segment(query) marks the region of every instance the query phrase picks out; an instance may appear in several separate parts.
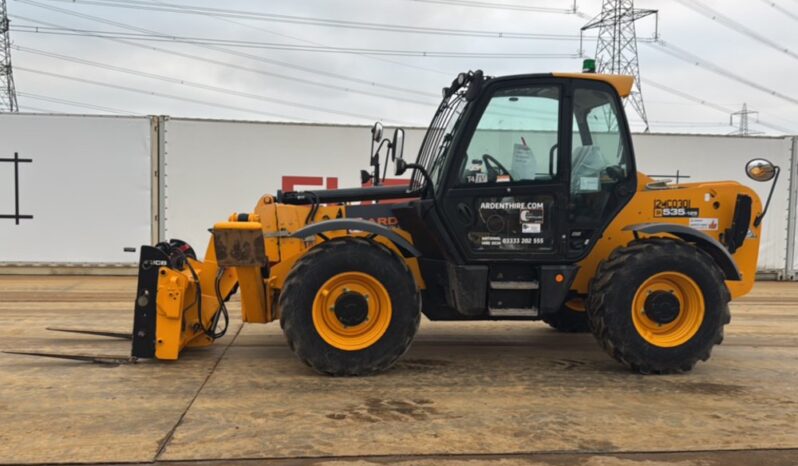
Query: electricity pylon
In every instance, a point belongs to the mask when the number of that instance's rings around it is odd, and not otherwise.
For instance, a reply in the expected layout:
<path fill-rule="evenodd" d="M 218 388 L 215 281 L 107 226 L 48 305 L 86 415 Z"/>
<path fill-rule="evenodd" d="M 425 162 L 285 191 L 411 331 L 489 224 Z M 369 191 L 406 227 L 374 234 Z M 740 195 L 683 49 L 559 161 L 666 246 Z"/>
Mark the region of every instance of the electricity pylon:
<path fill-rule="evenodd" d="M 598 73 L 632 75 L 635 79 L 635 86 L 627 100 L 646 125 L 646 133 L 649 129 L 648 120 L 642 95 L 635 23 L 639 19 L 658 13 L 658 10 L 640 9 L 635 9 L 633 0 L 603 0 L 601 13 L 582 27 L 581 31 L 595 29 L 599 30 L 595 59 Z"/>

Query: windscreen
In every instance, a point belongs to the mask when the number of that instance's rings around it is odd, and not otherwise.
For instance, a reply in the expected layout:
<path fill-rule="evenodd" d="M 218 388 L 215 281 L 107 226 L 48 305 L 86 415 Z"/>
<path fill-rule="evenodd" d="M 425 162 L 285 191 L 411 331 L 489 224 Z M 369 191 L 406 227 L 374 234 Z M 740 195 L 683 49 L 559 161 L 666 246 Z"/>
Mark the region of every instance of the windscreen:
<path fill-rule="evenodd" d="M 458 126 L 467 102 L 464 95 L 466 91 L 462 90 L 445 99 L 438 108 L 425 136 L 418 156 L 417 163 L 425 168 L 429 174 L 436 189 L 441 184 L 443 166 L 448 155 L 453 135 Z M 414 189 L 423 186 L 423 179 L 417 171 L 413 176 L 411 185 Z"/>

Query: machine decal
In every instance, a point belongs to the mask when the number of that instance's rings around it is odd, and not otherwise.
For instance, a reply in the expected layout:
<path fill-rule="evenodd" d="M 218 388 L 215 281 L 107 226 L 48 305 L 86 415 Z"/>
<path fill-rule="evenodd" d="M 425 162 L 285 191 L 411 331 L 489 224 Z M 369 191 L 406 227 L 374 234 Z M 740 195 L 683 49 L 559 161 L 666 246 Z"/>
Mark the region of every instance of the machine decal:
<path fill-rule="evenodd" d="M 708 231 L 718 231 L 718 218 L 689 218 L 689 226 L 697 230 Z"/>
<path fill-rule="evenodd" d="M 468 175 L 467 178 L 467 182 L 472 184 L 487 183 L 488 181 L 488 177 L 486 173 L 473 173 L 475 174 Z"/>
<path fill-rule="evenodd" d="M 654 217 L 688 218 L 695 217 L 699 217 L 700 213 L 699 209 L 691 207 L 691 200 L 687 199 L 669 199 L 667 200 L 654 200 Z"/>
<path fill-rule="evenodd" d="M 346 218 L 360 218 L 391 228 L 398 227 L 398 218 L 394 215 L 392 206 L 385 204 L 363 204 L 359 205 L 351 205 L 346 207 Z"/>
<path fill-rule="evenodd" d="M 533 205 L 529 205 L 524 209 L 520 211 L 520 221 L 523 222 L 542 223 L 544 219 L 544 212 L 545 212 L 543 203 L 529 203 Z"/>
<path fill-rule="evenodd" d="M 498 198 L 483 198 L 475 200 L 478 214 L 468 233 L 468 237 L 473 249 L 481 251 L 517 250 L 522 251 L 546 251 L 552 249 L 554 242 L 551 213 L 553 212 L 554 198 L 549 195 L 529 195 Z"/>

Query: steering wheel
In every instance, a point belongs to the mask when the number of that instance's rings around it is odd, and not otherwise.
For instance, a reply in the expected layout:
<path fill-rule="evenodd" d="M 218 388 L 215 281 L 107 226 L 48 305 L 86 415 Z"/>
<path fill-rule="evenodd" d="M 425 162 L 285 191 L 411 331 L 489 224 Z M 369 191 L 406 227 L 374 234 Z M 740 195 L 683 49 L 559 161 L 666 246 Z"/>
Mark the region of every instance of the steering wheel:
<path fill-rule="evenodd" d="M 604 172 L 608 178 L 609 178 L 614 182 L 622 181 L 625 177 L 625 172 L 622 167 L 616 165 L 614 166 L 609 166 L 605 168 Z"/>
<path fill-rule="evenodd" d="M 485 164 L 488 175 L 489 180 L 496 181 L 499 174 L 505 174 L 509 177 L 509 181 L 513 181 L 512 175 L 511 175 L 509 170 L 505 167 L 499 161 L 489 154 L 483 154 L 482 158 Z"/>

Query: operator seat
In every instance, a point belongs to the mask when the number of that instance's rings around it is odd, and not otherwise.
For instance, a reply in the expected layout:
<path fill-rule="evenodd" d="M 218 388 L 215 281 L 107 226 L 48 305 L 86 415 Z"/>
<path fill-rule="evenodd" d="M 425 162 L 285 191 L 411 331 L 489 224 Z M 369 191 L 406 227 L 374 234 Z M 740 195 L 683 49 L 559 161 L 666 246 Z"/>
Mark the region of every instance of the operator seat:
<path fill-rule="evenodd" d="M 572 154 L 571 195 L 570 221 L 576 226 L 583 224 L 588 225 L 592 224 L 602 215 L 610 196 L 607 190 L 611 187 L 603 183 L 601 177 L 608 164 L 599 147 L 595 145 L 587 145 L 575 148 Z"/>
<path fill-rule="evenodd" d="M 589 145 L 585 146 L 580 146 L 574 149 L 572 155 L 572 166 L 571 193 L 596 191 L 600 190 L 600 177 L 603 171 L 608 165 L 599 147 L 595 145 Z M 588 182 L 584 182 L 583 179 L 596 179 L 597 182 L 594 189 Z"/>

